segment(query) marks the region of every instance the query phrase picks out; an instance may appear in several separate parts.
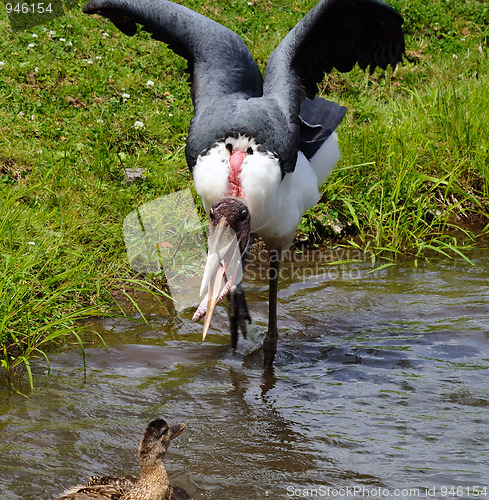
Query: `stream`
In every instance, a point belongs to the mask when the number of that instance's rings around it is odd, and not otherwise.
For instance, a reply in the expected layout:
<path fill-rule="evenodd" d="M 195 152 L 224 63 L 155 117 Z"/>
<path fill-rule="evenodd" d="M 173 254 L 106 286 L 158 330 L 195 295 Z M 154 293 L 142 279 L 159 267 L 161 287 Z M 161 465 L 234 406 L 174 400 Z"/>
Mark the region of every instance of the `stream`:
<path fill-rule="evenodd" d="M 192 310 L 177 314 L 148 299 L 140 304 L 148 319 L 147 324 L 126 319 L 102 319 L 90 325 L 104 337 L 108 348 L 96 342 L 86 344 L 87 373 L 84 378 L 81 352 L 76 343 L 50 355 L 50 369 L 40 360 L 35 368 L 35 390 L 27 398 L 0 386 L 0 499 L 53 499 L 69 486 L 86 481 L 91 474 L 138 474 L 137 445 L 148 422 L 159 416 L 171 423 L 186 422 L 186 431 L 173 441 L 164 461 L 171 480 L 198 499 L 229 500 L 324 498 L 489 498 L 489 249 L 478 248 L 467 251 L 474 266 L 459 258 L 400 263 L 374 272 L 369 262 L 346 262 L 355 257 L 352 250 L 313 250 L 313 255 L 299 254 L 294 261 L 282 264 L 278 308 L 280 337 L 274 373 L 264 374 L 259 346 L 267 323 L 267 295 L 266 266 L 261 262 L 251 263 L 244 285 L 253 322 L 246 341 L 241 340 L 236 355 L 230 352 L 225 305 L 218 305 L 207 340 L 202 344 L 202 323 L 191 323 Z"/>

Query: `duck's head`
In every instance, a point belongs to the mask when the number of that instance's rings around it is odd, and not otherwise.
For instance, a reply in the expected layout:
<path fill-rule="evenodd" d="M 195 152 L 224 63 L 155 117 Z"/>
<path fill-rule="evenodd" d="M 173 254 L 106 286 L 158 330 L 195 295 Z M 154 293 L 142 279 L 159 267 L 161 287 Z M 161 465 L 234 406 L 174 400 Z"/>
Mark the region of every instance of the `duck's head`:
<path fill-rule="evenodd" d="M 162 461 L 172 439 L 180 435 L 185 428 L 185 424 L 182 423 L 171 426 L 168 425 L 164 419 L 159 418 L 152 421 L 147 427 L 140 443 L 138 453 L 141 468 L 150 466 L 158 461 Z"/>

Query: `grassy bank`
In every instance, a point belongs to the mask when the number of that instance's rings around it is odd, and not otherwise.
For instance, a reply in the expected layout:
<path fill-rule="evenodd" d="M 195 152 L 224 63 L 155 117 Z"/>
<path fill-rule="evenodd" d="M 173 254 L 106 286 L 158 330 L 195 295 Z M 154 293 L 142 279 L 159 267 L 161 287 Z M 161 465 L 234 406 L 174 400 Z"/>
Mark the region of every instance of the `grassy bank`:
<path fill-rule="evenodd" d="M 185 71 L 186 63 L 144 33 L 131 39 L 120 33 L 106 20 L 81 15 L 81 3 L 65 16 L 26 31 L 13 32 L 2 10 L 0 25 L 4 35 L 0 43 L 0 212 L 0 250 L 3 258 L 0 276 L 0 360 L 11 382 L 29 368 L 29 359 L 42 355 L 53 342 L 82 342 L 76 320 L 107 312 L 114 290 L 130 286 L 154 287 L 154 282 L 134 279 L 125 258 L 122 231 L 122 218 L 136 207 L 159 196 L 193 184 L 184 159 L 183 148 L 192 111 Z M 378 71 L 369 77 L 358 69 L 349 74 L 334 73 L 325 79 L 320 91 L 350 109 L 339 130 L 343 158 L 323 190 L 322 202 L 302 218 L 300 237 L 316 243 L 332 237 L 365 249 L 372 259 L 394 259 L 403 256 L 422 257 L 432 250 L 454 254 L 463 240 L 475 241 L 479 233 L 470 232 L 468 222 L 477 220 L 486 225 L 489 182 L 489 61 L 489 6 L 480 0 L 433 1 L 394 0 L 390 3 L 405 16 L 408 55 L 395 73 Z M 273 48 L 316 1 L 312 0 L 251 2 L 189 1 L 184 4 L 221 22 L 241 35 L 262 67 Z M 146 178 L 142 182 L 127 183 L 125 169 L 145 168 Z"/>

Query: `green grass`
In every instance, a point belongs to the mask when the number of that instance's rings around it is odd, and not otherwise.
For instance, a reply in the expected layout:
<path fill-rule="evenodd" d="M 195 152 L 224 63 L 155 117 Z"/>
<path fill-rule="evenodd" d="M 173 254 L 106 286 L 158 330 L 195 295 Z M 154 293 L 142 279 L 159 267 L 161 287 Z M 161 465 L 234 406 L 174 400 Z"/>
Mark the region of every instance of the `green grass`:
<path fill-rule="evenodd" d="M 139 205 L 170 192 L 192 185 L 183 150 L 192 110 L 185 69 L 187 63 L 143 32 L 132 39 L 121 34 L 106 20 L 81 14 L 81 3 L 64 16 L 26 31 L 12 32 L 5 13 L 0 14 L 0 25 L 4 34 L 0 43 L 0 168 L 0 251 L 3 257 L 0 278 L 0 360 L 11 384 L 29 370 L 32 358 L 48 355 L 54 345 L 72 342 L 83 344 L 79 320 L 95 315 L 113 313 L 113 292 L 119 288 L 142 287 L 158 289 L 158 282 L 133 275 L 125 258 L 121 221 Z M 322 201 L 302 219 L 300 237 L 318 244 L 333 236 L 343 244 L 360 247 L 373 262 L 407 257 L 423 258 L 435 252 L 453 255 L 460 252 L 461 243 L 476 241 L 482 230 L 474 230 L 473 221 L 486 225 L 489 182 L 488 126 L 489 80 L 489 5 L 481 0 L 391 0 L 404 17 L 408 56 L 395 73 L 378 71 L 371 77 L 356 69 L 349 74 L 332 73 L 321 84 L 321 94 L 348 107 L 348 114 L 339 129 L 342 159 L 323 189 Z M 270 52 L 313 4 L 315 0 L 221 1 L 188 1 L 184 4 L 226 25 L 241 35 L 263 69 Z M 146 180 L 127 184 L 124 169 L 145 168 Z M 134 127 L 136 120 L 145 124 L 143 128 Z"/>
<path fill-rule="evenodd" d="M 455 252 L 459 244 L 454 238 L 456 233 L 459 240 L 469 240 L 475 237 L 468 229 L 474 221 L 487 219 L 488 148 L 487 119 L 489 108 L 489 78 L 483 74 L 480 78 L 466 79 L 456 87 L 447 83 L 434 85 L 422 94 L 416 89 L 409 89 L 403 99 L 392 99 L 387 102 L 380 117 L 367 126 L 348 131 L 343 137 L 345 153 L 349 155 L 346 166 L 339 168 L 325 187 L 325 199 L 335 200 L 336 211 L 341 213 L 343 218 L 353 224 L 363 247 L 374 257 L 423 256 L 427 250 L 444 249 L 450 244 Z M 355 158 L 363 158 L 366 163 L 355 166 Z"/>
<path fill-rule="evenodd" d="M 90 222 L 82 219 L 77 222 L 87 226 L 76 224 L 70 227 L 68 217 L 74 218 L 72 212 L 61 205 L 55 206 L 31 199 L 33 193 L 42 190 L 42 185 L 38 184 L 29 187 L 19 186 L 6 192 L 0 207 L 0 236 L 3 260 L 0 272 L 0 362 L 10 385 L 18 384 L 26 371 L 30 384 L 33 384 L 30 359 L 42 356 L 49 362 L 46 352 L 56 344 L 76 341 L 84 351 L 80 322 L 93 316 L 117 314 L 109 291 L 130 288 L 161 292 L 156 283 L 150 283 L 130 276 L 126 266 L 117 258 L 121 249 L 102 244 L 94 245 L 86 243 L 91 239 Z"/>

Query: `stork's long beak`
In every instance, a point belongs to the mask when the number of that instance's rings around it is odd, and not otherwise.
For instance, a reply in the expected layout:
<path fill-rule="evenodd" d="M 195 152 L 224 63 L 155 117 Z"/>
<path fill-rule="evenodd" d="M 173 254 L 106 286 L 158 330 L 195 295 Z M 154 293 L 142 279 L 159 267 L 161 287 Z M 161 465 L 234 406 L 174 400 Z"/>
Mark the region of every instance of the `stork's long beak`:
<path fill-rule="evenodd" d="M 227 293 L 233 284 L 241 279 L 242 272 L 241 259 L 241 254 L 235 231 L 229 226 L 224 216 L 213 229 L 208 242 L 209 251 L 200 291 L 201 296 L 207 291 L 207 294 L 198 310 L 201 310 L 206 304 L 203 337 L 203 341 L 205 339 L 215 307 Z"/>

